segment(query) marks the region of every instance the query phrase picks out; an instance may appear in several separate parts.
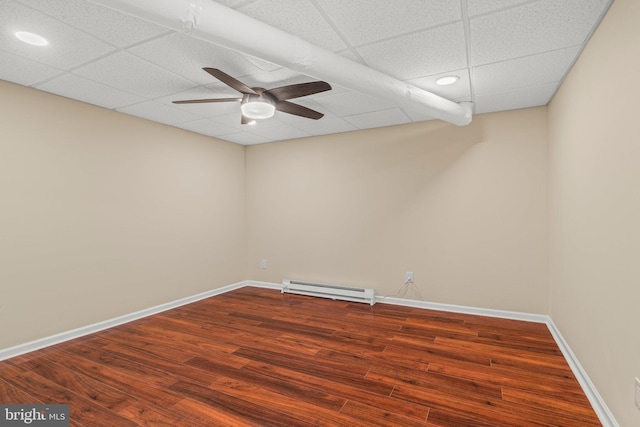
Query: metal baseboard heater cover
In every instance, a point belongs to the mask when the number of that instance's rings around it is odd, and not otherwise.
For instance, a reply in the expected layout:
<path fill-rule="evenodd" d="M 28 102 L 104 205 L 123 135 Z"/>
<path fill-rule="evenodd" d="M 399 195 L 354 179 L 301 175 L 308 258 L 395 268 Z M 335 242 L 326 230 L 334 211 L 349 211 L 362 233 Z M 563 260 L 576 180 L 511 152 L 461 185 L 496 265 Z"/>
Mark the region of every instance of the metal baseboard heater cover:
<path fill-rule="evenodd" d="M 347 301 L 367 303 L 371 305 L 375 305 L 375 289 L 370 289 L 351 287 L 339 285 L 314 283 L 284 279 L 283 284 L 282 293 L 290 293 L 318 297 L 329 298 L 335 300 L 343 300 Z"/>

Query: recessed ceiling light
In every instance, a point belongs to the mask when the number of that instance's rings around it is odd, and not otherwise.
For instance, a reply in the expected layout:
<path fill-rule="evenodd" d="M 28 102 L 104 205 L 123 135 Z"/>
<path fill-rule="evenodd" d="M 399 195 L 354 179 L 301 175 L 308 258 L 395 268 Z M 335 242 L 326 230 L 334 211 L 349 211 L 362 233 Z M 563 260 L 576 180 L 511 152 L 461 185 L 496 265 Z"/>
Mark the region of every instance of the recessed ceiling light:
<path fill-rule="evenodd" d="M 436 80 L 436 84 L 443 86 L 448 85 L 450 85 L 456 83 L 459 79 L 459 77 L 454 75 L 450 75 L 452 76 L 446 76 L 439 78 Z"/>
<path fill-rule="evenodd" d="M 25 43 L 37 46 L 45 46 L 49 44 L 48 40 L 41 36 L 37 34 L 23 31 L 19 31 L 14 34 L 18 39 Z"/>

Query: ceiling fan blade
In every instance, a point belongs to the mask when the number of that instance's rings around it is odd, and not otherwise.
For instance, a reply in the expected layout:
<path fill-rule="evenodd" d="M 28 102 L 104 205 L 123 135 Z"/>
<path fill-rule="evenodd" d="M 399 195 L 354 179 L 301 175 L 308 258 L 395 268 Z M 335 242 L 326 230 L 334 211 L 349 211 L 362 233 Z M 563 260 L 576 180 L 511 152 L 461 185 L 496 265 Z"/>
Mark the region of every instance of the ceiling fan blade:
<path fill-rule="evenodd" d="M 258 93 L 243 83 L 218 69 L 207 67 L 202 69 L 207 72 L 214 77 L 237 91 L 244 94 L 253 94 L 257 95 Z"/>
<path fill-rule="evenodd" d="M 242 114 L 241 123 L 242 124 L 250 124 L 255 123 L 255 120 L 247 117 L 243 115 Z"/>
<path fill-rule="evenodd" d="M 242 98 L 219 98 L 215 99 L 204 99 L 188 100 L 172 101 L 172 103 L 177 104 L 182 104 L 203 103 L 228 102 L 238 102 L 242 101 Z"/>
<path fill-rule="evenodd" d="M 312 82 L 283 86 L 265 91 L 265 93 L 269 94 L 274 97 L 278 101 L 282 101 L 309 95 L 330 90 L 332 89 L 330 85 L 323 81 L 315 81 Z"/>
<path fill-rule="evenodd" d="M 276 104 L 276 110 L 290 114 L 312 119 L 317 120 L 323 117 L 324 114 L 306 107 L 286 101 L 277 101 Z"/>

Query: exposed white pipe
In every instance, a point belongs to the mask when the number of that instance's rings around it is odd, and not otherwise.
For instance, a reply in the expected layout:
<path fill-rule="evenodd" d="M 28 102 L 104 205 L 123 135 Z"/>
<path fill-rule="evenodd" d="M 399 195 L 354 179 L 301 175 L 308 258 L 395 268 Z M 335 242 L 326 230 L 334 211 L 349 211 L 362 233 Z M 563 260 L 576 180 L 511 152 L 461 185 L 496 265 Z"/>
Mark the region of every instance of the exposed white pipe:
<path fill-rule="evenodd" d="M 94 3 L 186 33 L 196 38 L 260 58 L 304 74 L 363 93 L 388 99 L 399 105 L 460 126 L 470 124 L 472 116 L 471 106 L 467 103 L 456 103 L 350 60 L 326 49 L 319 47 L 213 1 L 191 0 L 88 0 Z"/>

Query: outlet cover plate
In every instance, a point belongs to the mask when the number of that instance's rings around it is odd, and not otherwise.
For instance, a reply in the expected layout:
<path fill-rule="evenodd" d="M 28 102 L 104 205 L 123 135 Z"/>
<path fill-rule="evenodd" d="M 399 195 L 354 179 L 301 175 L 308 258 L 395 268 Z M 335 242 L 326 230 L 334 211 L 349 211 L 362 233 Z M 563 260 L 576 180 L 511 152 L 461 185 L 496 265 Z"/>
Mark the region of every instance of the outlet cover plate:
<path fill-rule="evenodd" d="M 639 411 L 640 409 L 640 378 L 635 377 L 635 404 L 638 409 Z"/>

